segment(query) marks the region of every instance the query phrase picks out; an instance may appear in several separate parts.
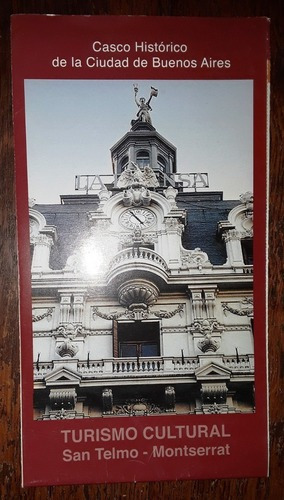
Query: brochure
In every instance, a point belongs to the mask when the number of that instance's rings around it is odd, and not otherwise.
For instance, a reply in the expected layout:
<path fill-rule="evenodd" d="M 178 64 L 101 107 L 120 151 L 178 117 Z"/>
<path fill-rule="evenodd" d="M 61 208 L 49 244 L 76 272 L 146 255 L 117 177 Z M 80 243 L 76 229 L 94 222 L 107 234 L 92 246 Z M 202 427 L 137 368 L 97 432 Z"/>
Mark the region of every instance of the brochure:
<path fill-rule="evenodd" d="M 23 486 L 264 476 L 268 475 L 267 353 L 266 348 L 267 180 L 269 65 L 269 21 L 265 18 L 192 18 L 180 17 L 16 15 L 12 17 L 12 58 L 20 297 L 22 464 Z"/>

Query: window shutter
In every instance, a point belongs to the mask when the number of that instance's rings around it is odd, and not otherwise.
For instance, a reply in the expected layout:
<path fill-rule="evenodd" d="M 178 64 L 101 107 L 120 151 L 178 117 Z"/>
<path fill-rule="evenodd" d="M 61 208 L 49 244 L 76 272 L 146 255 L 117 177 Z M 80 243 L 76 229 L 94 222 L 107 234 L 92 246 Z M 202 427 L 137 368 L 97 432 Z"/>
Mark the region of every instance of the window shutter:
<path fill-rule="evenodd" d="M 113 320 L 113 357 L 115 358 L 119 357 L 118 352 L 118 324 L 117 320 Z"/>

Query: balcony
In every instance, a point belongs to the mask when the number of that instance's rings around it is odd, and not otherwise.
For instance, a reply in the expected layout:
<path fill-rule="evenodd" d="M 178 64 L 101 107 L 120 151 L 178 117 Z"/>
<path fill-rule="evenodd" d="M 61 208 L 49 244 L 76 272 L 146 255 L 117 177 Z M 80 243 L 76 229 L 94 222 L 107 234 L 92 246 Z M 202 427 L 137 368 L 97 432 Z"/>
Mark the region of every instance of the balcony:
<path fill-rule="evenodd" d="M 175 377 L 190 375 L 194 375 L 195 371 L 200 365 L 198 356 L 194 357 L 171 357 L 131 358 L 116 358 L 101 360 L 77 361 L 77 373 L 82 376 L 82 379 L 109 380 L 148 377 L 161 378 L 170 376 Z M 219 364 L 230 370 L 234 374 L 243 374 L 252 375 L 254 371 L 254 360 L 253 355 L 239 355 L 237 360 L 236 356 L 220 356 Z M 43 380 L 54 368 L 53 362 L 47 363 L 42 362 L 40 363 L 34 363 L 34 380 L 37 381 Z M 210 356 L 208 356 L 208 362 L 210 362 Z"/>
<path fill-rule="evenodd" d="M 140 247 L 130 247 L 120 251 L 111 261 L 109 265 L 108 276 L 108 280 L 110 281 L 120 274 L 126 275 L 136 270 L 156 275 L 166 280 L 168 267 L 164 259 L 157 253 L 151 249 Z"/>

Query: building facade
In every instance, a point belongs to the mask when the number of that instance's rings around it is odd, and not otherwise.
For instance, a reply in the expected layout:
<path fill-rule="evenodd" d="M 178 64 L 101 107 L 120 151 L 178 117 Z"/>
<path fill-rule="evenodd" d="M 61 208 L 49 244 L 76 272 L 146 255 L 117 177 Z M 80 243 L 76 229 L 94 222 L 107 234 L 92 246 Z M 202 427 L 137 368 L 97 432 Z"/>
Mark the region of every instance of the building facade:
<path fill-rule="evenodd" d="M 174 177 L 177 169 L 176 148 L 155 129 L 151 122 L 148 103 L 137 101 L 138 113 L 129 130 L 110 150 L 116 183 L 101 185 L 98 195 L 87 189 L 86 194 L 63 196 L 59 205 L 37 205 L 32 202 L 30 208 L 31 266 L 33 306 L 34 398 L 34 418 L 40 420 L 67 418 L 176 414 L 246 413 L 254 411 L 253 271 L 252 263 L 253 201 L 251 192 L 245 193 L 236 201 L 224 201 L 221 192 L 190 191 Z"/>

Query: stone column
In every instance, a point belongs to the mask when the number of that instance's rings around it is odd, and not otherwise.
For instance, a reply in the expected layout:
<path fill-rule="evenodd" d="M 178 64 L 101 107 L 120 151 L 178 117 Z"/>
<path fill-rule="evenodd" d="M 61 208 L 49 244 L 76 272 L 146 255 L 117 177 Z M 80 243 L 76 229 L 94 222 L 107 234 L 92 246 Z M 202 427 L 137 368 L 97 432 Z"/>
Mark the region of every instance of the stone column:
<path fill-rule="evenodd" d="M 226 244 L 226 248 L 229 264 L 233 267 L 242 266 L 244 265 L 243 256 L 241 245 L 241 240 L 239 232 L 233 229 L 224 233 L 223 237 Z"/>
<path fill-rule="evenodd" d="M 53 245 L 53 241 L 52 237 L 43 234 L 39 234 L 34 240 L 34 248 L 32 262 L 32 272 L 41 271 L 46 271 L 50 269 L 49 264 L 51 246 Z"/>
<path fill-rule="evenodd" d="M 214 319 L 215 317 L 215 312 L 216 294 L 216 290 L 214 289 L 210 289 L 212 290 L 204 290 L 205 301 L 207 316 L 208 319 Z"/>
<path fill-rule="evenodd" d="M 202 319 L 203 315 L 202 312 L 203 302 L 202 295 L 202 291 L 201 289 L 199 290 L 191 290 L 192 303 L 193 319 L 194 321 Z"/>
<path fill-rule="evenodd" d="M 83 323 L 84 302 L 84 296 L 80 294 L 81 295 L 74 294 L 73 311 L 74 318 L 73 319 L 75 324 L 79 324 Z"/>
<path fill-rule="evenodd" d="M 71 294 L 63 294 L 61 295 L 60 308 L 60 324 L 70 323 L 71 301 Z"/>

